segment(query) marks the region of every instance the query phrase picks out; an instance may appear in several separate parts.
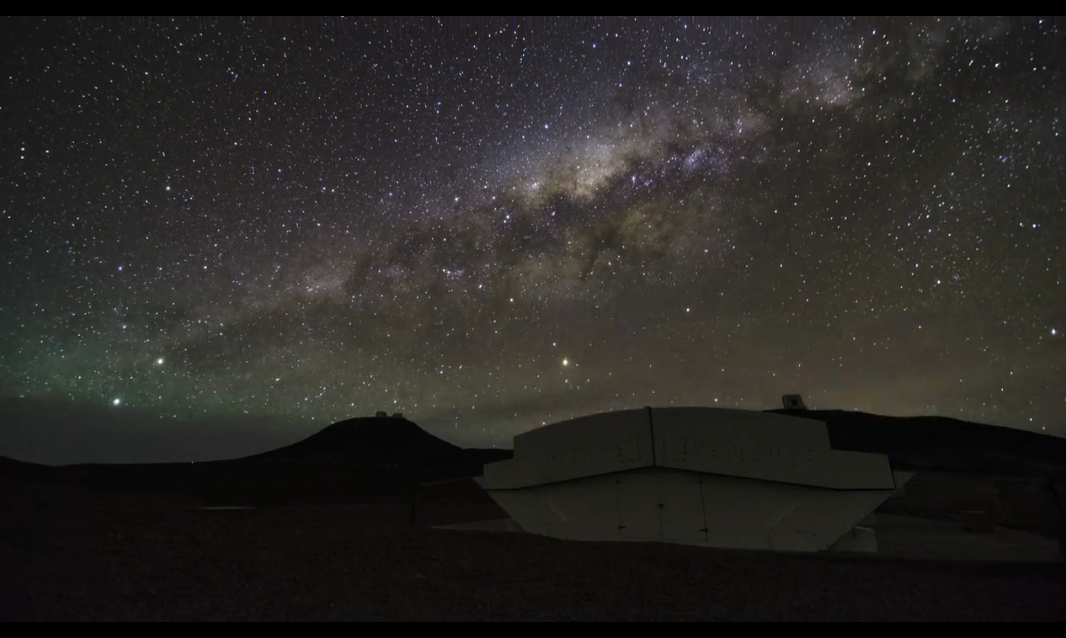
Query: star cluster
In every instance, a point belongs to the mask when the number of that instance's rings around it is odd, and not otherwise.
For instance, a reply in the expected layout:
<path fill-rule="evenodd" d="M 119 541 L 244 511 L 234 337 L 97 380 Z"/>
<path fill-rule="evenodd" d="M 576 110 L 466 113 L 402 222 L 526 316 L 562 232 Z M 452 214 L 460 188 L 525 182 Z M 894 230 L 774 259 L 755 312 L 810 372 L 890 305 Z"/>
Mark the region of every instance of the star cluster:
<path fill-rule="evenodd" d="M 433 431 L 463 444 L 506 444 L 520 430 L 581 413 L 650 404 L 770 408 L 786 393 L 801 392 L 812 406 L 901 414 L 939 414 L 1066 435 L 1066 292 L 1064 288 L 1064 33 L 1055 20 L 483 19 L 346 20 L 9 20 L 5 25 L 0 121 L 0 258 L 6 278 L 0 293 L 0 395 L 178 417 L 279 416 L 304 429 L 381 409 L 403 412 Z"/>

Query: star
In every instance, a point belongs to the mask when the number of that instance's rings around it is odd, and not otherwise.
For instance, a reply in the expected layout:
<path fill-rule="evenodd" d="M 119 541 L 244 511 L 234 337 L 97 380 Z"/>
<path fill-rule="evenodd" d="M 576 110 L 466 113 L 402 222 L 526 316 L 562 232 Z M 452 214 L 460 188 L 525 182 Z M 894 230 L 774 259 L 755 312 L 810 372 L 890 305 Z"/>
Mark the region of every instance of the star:
<path fill-rule="evenodd" d="M 293 434 L 392 405 L 424 427 L 464 446 L 506 446 L 525 429 L 591 413 L 658 403 L 766 409 L 786 392 L 816 392 L 822 406 L 894 414 L 927 413 L 1063 435 L 1059 352 L 1062 280 L 1057 271 L 1066 230 L 1056 219 L 1062 170 L 1048 155 L 1060 147 L 1062 24 L 1030 18 L 888 18 L 819 20 L 682 18 L 556 19 L 536 28 L 524 18 L 432 19 L 336 18 L 327 37 L 296 21 L 279 30 L 240 16 L 229 25 L 180 18 L 130 31 L 122 22 L 38 20 L 6 50 L 0 110 L 9 114 L 0 193 L 3 341 L 0 389 L 18 397 L 229 423 L 233 414 L 278 421 Z"/>

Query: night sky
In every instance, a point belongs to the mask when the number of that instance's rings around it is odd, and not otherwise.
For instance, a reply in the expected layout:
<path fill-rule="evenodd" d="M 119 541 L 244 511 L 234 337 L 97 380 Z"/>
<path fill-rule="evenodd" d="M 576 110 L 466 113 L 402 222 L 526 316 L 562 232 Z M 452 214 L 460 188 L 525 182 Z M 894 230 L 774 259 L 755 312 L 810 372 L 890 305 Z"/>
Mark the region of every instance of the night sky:
<path fill-rule="evenodd" d="M 31 423 L 35 409 L 114 422 L 99 450 L 162 428 L 178 441 L 184 423 L 225 436 L 226 423 L 241 423 L 253 449 L 257 421 L 293 440 L 342 419 L 387 409 L 459 444 L 502 445 L 529 427 L 589 412 L 652 404 L 773 409 L 784 393 L 802 393 L 811 407 L 857 409 L 893 415 L 936 414 L 1066 435 L 1066 72 L 1066 30 L 1053 20 L 477 20 L 347 20 L 7 20 L 3 25 L 0 103 L 0 398 L 25 418 L 18 431 L 71 453 L 64 433 Z M 191 453 L 222 454 L 204 435 Z"/>

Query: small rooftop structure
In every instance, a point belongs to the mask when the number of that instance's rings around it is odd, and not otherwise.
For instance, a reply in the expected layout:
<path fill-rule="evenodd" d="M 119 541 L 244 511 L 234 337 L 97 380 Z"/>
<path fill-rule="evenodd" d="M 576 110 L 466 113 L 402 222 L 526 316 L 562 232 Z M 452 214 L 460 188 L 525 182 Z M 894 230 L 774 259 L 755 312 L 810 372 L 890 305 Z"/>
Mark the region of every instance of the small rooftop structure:
<path fill-rule="evenodd" d="M 807 409 L 803 400 L 802 395 L 796 394 L 791 394 L 782 396 L 782 401 L 784 409 L 799 410 L 805 410 Z"/>
<path fill-rule="evenodd" d="M 377 411 L 375 415 L 376 418 L 386 418 L 388 417 L 388 413 L 384 411 Z"/>

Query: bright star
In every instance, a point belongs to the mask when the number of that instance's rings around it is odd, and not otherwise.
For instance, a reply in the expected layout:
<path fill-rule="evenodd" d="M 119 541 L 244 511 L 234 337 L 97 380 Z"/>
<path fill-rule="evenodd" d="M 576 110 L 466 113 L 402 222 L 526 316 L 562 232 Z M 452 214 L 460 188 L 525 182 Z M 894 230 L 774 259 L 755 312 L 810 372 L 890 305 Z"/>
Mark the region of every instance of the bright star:
<path fill-rule="evenodd" d="M 121 400 L 120 398 L 116 398 L 112 400 L 112 404 L 113 406 L 117 406 L 121 405 Z"/>

